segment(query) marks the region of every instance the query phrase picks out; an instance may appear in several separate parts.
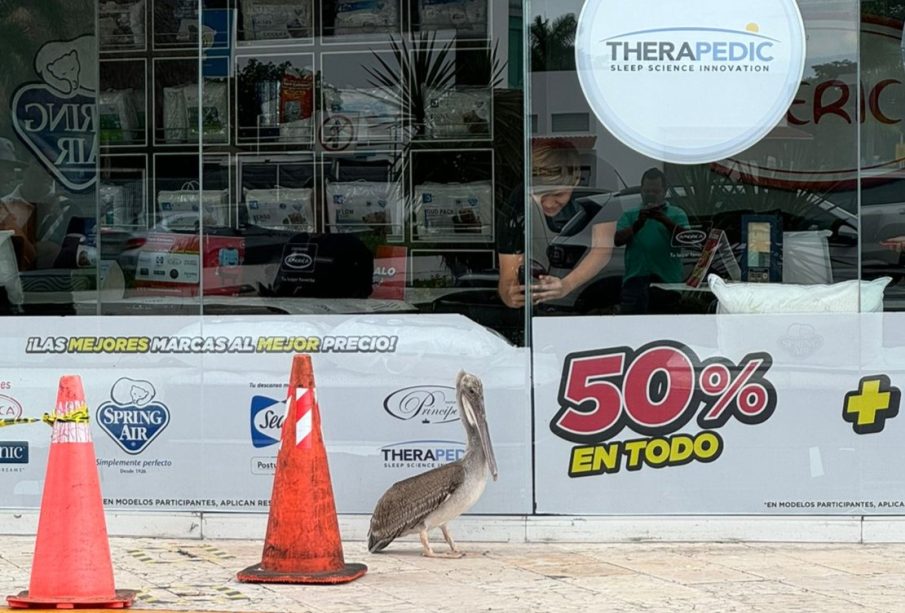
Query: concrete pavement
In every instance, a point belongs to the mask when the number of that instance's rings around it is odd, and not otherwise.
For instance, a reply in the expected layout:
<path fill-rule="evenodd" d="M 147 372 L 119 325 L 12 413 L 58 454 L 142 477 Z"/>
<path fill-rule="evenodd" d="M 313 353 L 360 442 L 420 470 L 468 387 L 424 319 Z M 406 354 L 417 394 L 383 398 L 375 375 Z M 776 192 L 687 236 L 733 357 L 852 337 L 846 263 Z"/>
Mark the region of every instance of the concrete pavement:
<path fill-rule="evenodd" d="M 385 554 L 370 555 L 362 542 L 347 542 L 344 549 L 347 561 L 367 563 L 370 573 L 352 584 L 329 587 L 239 584 L 234 578 L 237 571 L 261 560 L 262 541 L 135 538 L 110 538 L 117 588 L 140 590 L 134 609 L 169 611 L 305 612 L 510 611 L 771 611 L 905 611 L 905 545 L 807 544 L 460 544 L 469 554 L 461 560 L 426 559 L 420 556 L 417 543 L 393 543 Z M 0 536 L 0 591 L 4 596 L 27 588 L 34 537 Z"/>

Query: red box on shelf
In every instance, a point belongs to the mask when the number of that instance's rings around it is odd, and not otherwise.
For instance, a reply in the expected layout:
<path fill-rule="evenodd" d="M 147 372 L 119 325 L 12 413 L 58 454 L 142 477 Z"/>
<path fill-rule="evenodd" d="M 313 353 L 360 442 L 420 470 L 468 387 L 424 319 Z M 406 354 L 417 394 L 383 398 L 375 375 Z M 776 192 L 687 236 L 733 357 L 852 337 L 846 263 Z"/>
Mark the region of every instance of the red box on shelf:
<path fill-rule="evenodd" d="M 136 249 L 135 288 L 141 288 L 144 295 L 160 294 L 164 295 L 197 296 L 203 291 L 204 295 L 237 295 L 242 287 L 242 266 L 245 255 L 245 241 L 241 237 L 203 236 L 203 274 L 199 269 L 201 239 L 198 235 L 165 233 L 153 233 L 148 235 L 146 242 Z"/>

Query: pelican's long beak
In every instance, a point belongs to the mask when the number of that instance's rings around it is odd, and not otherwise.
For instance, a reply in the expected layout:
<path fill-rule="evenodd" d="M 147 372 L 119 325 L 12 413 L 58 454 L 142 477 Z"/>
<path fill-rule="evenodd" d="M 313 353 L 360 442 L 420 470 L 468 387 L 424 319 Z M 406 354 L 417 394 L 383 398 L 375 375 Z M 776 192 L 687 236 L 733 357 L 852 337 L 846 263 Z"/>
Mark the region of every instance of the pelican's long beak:
<path fill-rule="evenodd" d="M 486 419 L 486 413 L 483 394 L 483 385 L 477 377 L 461 371 L 457 378 L 457 398 L 461 408 L 464 412 L 463 418 L 472 431 L 477 431 L 480 445 L 488 468 L 494 480 L 497 480 L 498 474 L 497 466 Z"/>
<path fill-rule="evenodd" d="M 498 477 L 498 470 L 488 428 L 483 405 L 483 401 L 481 401 L 481 407 L 478 412 L 479 418 L 478 431 L 481 444 L 488 467 L 495 482 Z"/>

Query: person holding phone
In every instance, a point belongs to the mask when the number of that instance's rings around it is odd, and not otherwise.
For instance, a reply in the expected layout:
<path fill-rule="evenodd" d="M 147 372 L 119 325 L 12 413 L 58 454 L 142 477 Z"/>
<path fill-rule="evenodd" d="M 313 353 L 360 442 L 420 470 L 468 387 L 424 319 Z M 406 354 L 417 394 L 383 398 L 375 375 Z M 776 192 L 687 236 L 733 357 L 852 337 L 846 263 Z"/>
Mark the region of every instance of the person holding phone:
<path fill-rule="evenodd" d="M 625 270 L 619 311 L 624 314 L 640 314 L 648 312 L 650 300 L 650 285 L 655 282 L 670 283 L 681 283 L 684 275 L 682 260 L 673 253 L 672 237 L 677 230 L 687 228 L 689 223 L 686 213 L 681 209 L 668 203 L 666 197 L 668 187 L 665 175 L 657 168 L 650 168 L 643 175 L 641 181 L 642 204 L 640 208 L 628 211 L 620 217 L 615 236 L 615 246 L 625 248 Z"/>
<path fill-rule="evenodd" d="M 497 246 L 500 272 L 497 292 L 508 307 L 519 308 L 526 305 L 526 287 L 530 284 L 532 303 L 539 304 L 561 299 L 580 288 L 594 277 L 611 259 L 616 222 L 598 223 L 593 226 L 591 244 L 586 254 L 567 275 L 561 278 L 547 273 L 550 267 L 547 253 L 552 241 L 579 211 L 579 205 L 575 203 L 574 190 L 580 180 L 580 157 L 573 144 L 563 138 L 532 142 L 532 177 L 530 198 L 526 204 L 523 191 L 518 191 L 501 213 L 497 229 Z M 532 262 L 525 262 L 525 248 L 526 214 L 531 215 Z"/>

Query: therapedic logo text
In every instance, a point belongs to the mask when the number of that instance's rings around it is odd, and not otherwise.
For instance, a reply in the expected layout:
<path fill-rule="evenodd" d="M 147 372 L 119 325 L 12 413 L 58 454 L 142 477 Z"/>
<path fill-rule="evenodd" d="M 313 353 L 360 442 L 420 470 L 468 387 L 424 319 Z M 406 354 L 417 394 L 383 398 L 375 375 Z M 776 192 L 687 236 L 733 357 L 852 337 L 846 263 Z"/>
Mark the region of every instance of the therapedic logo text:
<path fill-rule="evenodd" d="M 0 443 L 0 464 L 29 464 L 29 443 L 26 441 L 5 441 Z"/>
<path fill-rule="evenodd" d="M 612 71 L 624 70 L 629 63 L 635 63 L 630 69 L 654 71 L 675 71 L 746 72 L 753 71 L 760 72 L 769 71 L 771 63 L 775 61 L 773 47 L 779 40 L 758 34 L 760 26 L 750 22 L 744 31 L 719 28 L 698 27 L 658 28 L 626 33 L 602 40 L 607 49 Z M 699 39 L 691 41 L 676 40 L 691 34 Z M 663 39 L 671 35 L 676 38 L 669 40 Z"/>
<path fill-rule="evenodd" d="M 803 20 L 795 0 L 759 0 L 756 4 L 739 0 L 685 0 L 681 4 L 665 0 L 611 0 L 585 3 L 576 32 L 576 65 L 581 88 L 597 118 L 620 142 L 650 158 L 680 164 L 712 163 L 731 157 L 755 146 L 781 121 L 798 93 L 805 66 L 806 40 Z"/>

